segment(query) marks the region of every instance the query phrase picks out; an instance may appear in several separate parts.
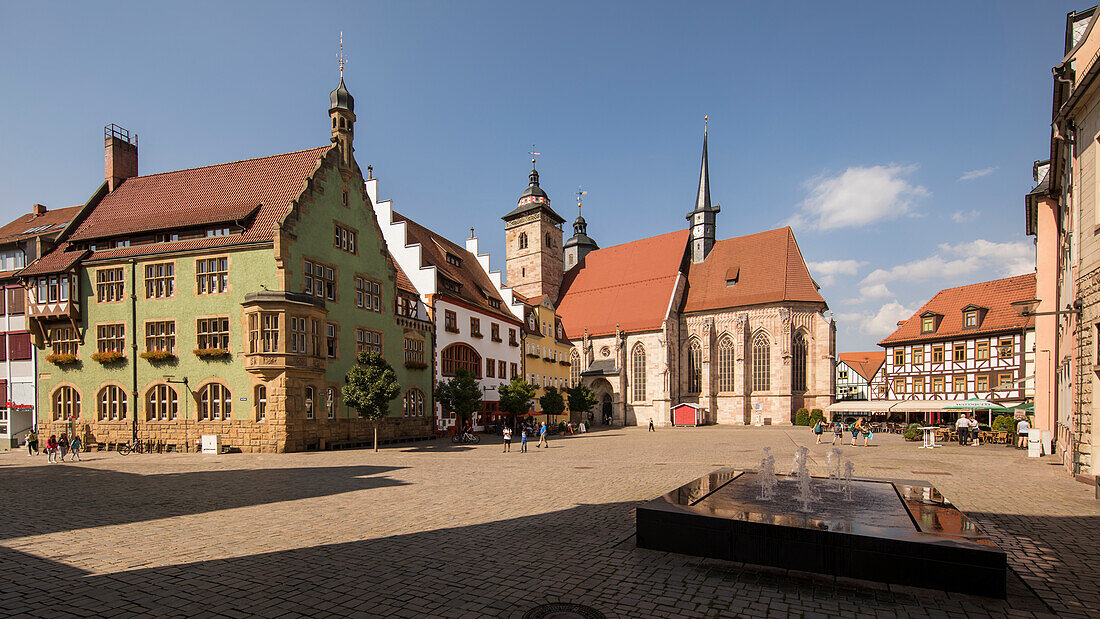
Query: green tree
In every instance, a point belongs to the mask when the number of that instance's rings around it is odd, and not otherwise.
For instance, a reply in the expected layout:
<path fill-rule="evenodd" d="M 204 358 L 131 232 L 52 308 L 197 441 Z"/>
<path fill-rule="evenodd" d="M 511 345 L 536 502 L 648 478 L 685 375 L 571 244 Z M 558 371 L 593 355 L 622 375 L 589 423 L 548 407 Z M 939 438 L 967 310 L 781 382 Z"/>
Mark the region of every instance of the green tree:
<path fill-rule="evenodd" d="M 565 409 L 566 405 L 561 392 L 556 387 L 547 387 L 543 395 L 539 398 L 539 402 L 543 411 L 547 416 L 547 424 L 549 425 L 551 415 L 560 415 Z"/>
<path fill-rule="evenodd" d="M 459 427 L 464 426 L 466 421 L 470 420 L 475 412 L 480 409 L 482 400 L 482 393 L 479 382 L 473 375 L 461 367 L 449 381 L 441 381 L 436 388 L 435 398 L 444 411 L 456 413 L 456 422 Z"/>
<path fill-rule="evenodd" d="M 385 417 L 389 410 L 389 404 L 400 395 L 400 387 L 393 369 L 379 353 L 363 351 L 357 355 L 356 363 L 350 369 L 345 377 L 345 384 L 342 388 L 342 394 L 345 405 L 356 410 L 360 417 L 374 421 L 374 450 L 377 451 L 377 421 Z"/>
<path fill-rule="evenodd" d="M 499 387 L 499 407 L 502 411 L 513 415 L 513 423 L 516 415 L 527 413 L 531 408 L 535 396 L 536 388 L 518 375 L 512 378 L 510 382 Z"/>
<path fill-rule="evenodd" d="M 597 399 L 593 391 L 584 384 L 578 384 L 566 390 L 568 401 L 568 408 L 571 412 L 583 414 L 589 412 L 597 403 Z"/>

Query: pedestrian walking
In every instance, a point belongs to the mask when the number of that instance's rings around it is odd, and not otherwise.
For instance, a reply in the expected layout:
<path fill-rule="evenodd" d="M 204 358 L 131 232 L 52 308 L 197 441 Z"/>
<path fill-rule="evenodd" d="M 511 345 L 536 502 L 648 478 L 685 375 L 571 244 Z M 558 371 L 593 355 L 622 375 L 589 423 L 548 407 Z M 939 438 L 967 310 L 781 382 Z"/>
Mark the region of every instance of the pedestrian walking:
<path fill-rule="evenodd" d="M 956 422 L 956 429 L 960 446 L 966 446 L 969 442 L 969 435 L 970 425 L 965 413 L 961 413 Z"/>
<path fill-rule="evenodd" d="M 654 423 L 652 418 L 649 418 L 648 429 L 649 432 L 655 432 L 655 428 Z"/>
<path fill-rule="evenodd" d="M 864 441 L 864 446 L 869 446 L 869 441 L 873 436 L 873 429 L 869 421 L 863 425 L 862 430 Z"/>
<path fill-rule="evenodd" d="M 858 418 L 855 423 L 851 424 L 849 428 L 851 435 L 851 446 L 856 446 L 856 440 L 862 430 L 862 424 L 863 420 L 862 418 Z"/>
<path fill-rule="evenodd" d="M 58 452 L 60 461 L 63 462 L 67 454 L 69 446 L 69 440 L 66 433 L 61 433 L 57 440 L 56 447 Z"/>
<path fill-rule="evenodd" d="M 39 439 L 36 430 L 32 428 L 26 436 L 26 442 L 28 449 L 28 455 L 32 455 L 36 456 L 39 455 Z"/>
<path fill-rule="evenodd" d="M 540 427 L 539 433 L 540 437 L 537 447 L 544 447 L 548 448 L 547 435 L 548 430 L 547 426 L 545 422 L 543 422 Z"/>
<path fill-rule="evenodd" d="M 520 442 L 521 440 L 520 448 L 521 446 L 520 453 L 527 453 L 528 432 L 527 427 L 522 427 L 520 433 Z"/>
<path fill-rule="evenodd" d="M 824 430 L 824 423 L 823 419 L 819 419 L 815 424 L 812 431 L 816 436 L 816 444 L 822 444 L 822 437 Z"/>
<path fill-rule="evenodd" d="M 1017 439 L 1016 449 L 1027 449 L 1027 444 L 1028 436 L 1030 429 L 1030 425 L 1025 417 L 1019 421 L 1016 427 Z"/>
<path fill-rule="evenodd" d="M 844 428 L 842 423 L 840 420 L 836 420 L 833 425 L 833 440 L 830 445 L 835 445 L 838 439 L 840 442 L 843 446 L 843 434 Z"/>
<path fill-rule="evenodd" d="M 82 446 L 82 442 L 78 435 L 74 435 L 71 440 L 69 445 L 72 456 L 73 461 L 81 461 L 80 454 L 79 456 Z"/>
<path fill-rule="evenodd" d="M 510 427 L 504 425 L 503 432 L 503 441 L 504 447 L 503 452 L 506 453 L 510 452 L 510 447 L 512 436 L 512 431 Z"/>
<path fill-rule="evenodd" d="M 969 421 L 969 431 L 971 446 L 976 446 L 980 444 L 980 428 L 976 413 L 975 412 Z"/>
<path fill-rule="evenodd" d="M 57 463 L 57 437 L 51 434 L 46 443 L 46 451 L 49 463 Z"/>

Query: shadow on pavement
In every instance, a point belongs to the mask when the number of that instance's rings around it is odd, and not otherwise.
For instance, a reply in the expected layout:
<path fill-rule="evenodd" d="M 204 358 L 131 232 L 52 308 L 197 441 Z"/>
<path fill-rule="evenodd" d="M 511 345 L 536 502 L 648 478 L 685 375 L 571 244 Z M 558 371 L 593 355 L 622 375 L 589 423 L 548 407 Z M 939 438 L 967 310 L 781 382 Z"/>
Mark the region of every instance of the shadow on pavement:
<path fill-rule="evenodd" d="M 0 472 L 0 487 L 9 489 L 5 500 L 0 503 L 0 539 L 5 539 L 92 527 L 120 524 L 344 493 L 360 490 L 407 484 L 381 475 L 401 467 L 357 466 L 300 468 L 240 469 L 146 475 L 84 467 L 75 462 L 57 466 L 23 467 Z M 102 505 L 105 500 L 111 504 L 110 510 L 86 509 L 86 505 Z"/>

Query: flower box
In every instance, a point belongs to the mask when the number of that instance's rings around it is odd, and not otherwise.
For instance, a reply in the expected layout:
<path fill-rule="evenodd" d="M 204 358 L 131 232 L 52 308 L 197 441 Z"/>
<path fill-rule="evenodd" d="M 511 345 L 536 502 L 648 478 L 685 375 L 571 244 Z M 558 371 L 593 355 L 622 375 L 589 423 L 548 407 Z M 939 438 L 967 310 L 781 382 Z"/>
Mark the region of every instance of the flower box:
<path fill-rule="evenodd" d="M 151 351 L 146 351 L 140 354 L 140 357 L 151 362 L 162 362 L 174 360 L 177 358 L 175 354 L 171 352 L 158 350 L 153 350 Z"/>
<path fill-rule="evenodd" d="M 53 354 L 45 355 L 45 360 L 48 362 L 58 366 L 72 365 L 78 363 L 79 359 L 75 354 L 61 353 L 57 353 Z"/>
<path fill-rule="evenodd" d="M 571 366 L 571 364 L 569 361 L 565 360 L 562 360 L 558 362 L 558 363 L 563 366 Z"/>
<path fill-rule="evenodd" d="M 540 356 L 536 353 L 526 353 L 526 356 L 530 358 L 537 358 Z"/>
<path fill-rule="evenodd" d="M 126 359 L 125 354 L 119 351 L 104 351 L 91 354 L 92 359 L 104 365 L 122 362 Z"/>
<path fill-rule="evenodd" d="M 420 370 L 427 369 L 428 365 L 424 362 L 410 361 L 405 361 L 405 367 L 409 369 Z"/>
<path fill-rule="evenodd" d="M 209 360 L 229 358 L 231 354 L 230 350 L 219 348 L 198 348 L 193 351 L 197 358 Z"/>

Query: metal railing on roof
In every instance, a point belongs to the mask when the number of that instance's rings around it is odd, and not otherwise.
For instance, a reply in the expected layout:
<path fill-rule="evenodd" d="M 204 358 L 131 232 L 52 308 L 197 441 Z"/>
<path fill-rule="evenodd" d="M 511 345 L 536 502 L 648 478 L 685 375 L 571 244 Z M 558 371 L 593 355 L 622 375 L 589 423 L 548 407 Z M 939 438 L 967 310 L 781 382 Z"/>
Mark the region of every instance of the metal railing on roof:
<path fill-rule="evenodd" d="M 126 129 L 114 123 L 110 123 L 104 127 L 104 136 L 105 142 L 111 138 L 118 138 L 137 147 L 137 134 L 135 133 L 131 136 L 130 132 Z"/>

